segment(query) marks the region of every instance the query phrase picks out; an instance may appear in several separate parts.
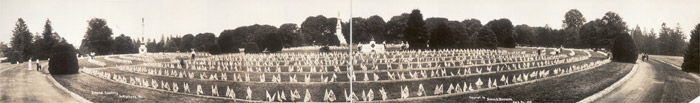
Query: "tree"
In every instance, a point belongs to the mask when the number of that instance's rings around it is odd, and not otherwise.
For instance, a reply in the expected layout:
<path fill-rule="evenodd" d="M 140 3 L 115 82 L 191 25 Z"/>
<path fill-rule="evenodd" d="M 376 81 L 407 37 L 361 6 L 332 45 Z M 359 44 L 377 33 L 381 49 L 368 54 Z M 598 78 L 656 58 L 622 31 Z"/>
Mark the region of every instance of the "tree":
<path fill-rule="evenodd" d="M 406 28 L 405 33 L 406 33 L 406 37 L 405 37 L 408 42 L 410 48 L 413 49 L 426 49 L 427 47 L 428 36 L 427 33 L 425 26 L 424 28 L 425 23 L 423 19 L 422 15 L 418 9 L 414 9 L 410 15 L 407 24 L 408 28 Z"/>
<path fill-rule="evenodd" d="M 602 47 L 610 49 L 609 45 L 613 45 L 612 44 L 613 39 L 622 34 L 627 34 L 627 27 L 626 23 L 617 13 L 611 12 L 607 12 L 603 18 L 601 19 L 602 21 L 602 32 L 598 32 L 599 35 L 595 36 L 595 38 L 599 39 L 597 43 L 596 44 L 597 47 Z"/>
<path fill-rule="evenodd" d="M 328 39 L 338 39 L 336 38 L 330 38 L 330 36 L 335 34 L 335 24 L 337 20 L 336 18 L 327 18 L 323 15 L 319 15 L 315 17 L 310 16 L 310 17 L 305 18 L 307 19 L 303 22 L 302 22 L 300 30 L 304 34 L 307 44 L 320 45 L 327 45 L 331 43 L 327 41 L 334 41 Z"/>
<path fill-rule="evenodd" d="M 222 32 L 221 32 L 217 41 L 217 45 L 219 46 L 222 53 L 236 53 L 241 52 L 237 49 L 240 47 L 236 47 L 239 45 L 235 45 L 233 44 L 239 40 L 235 40 L 234 41 L 233 36 L 237 35 L 234 33 L 236 32 L 235 29 L 233 30 L 225 30 Z"/>
<path fill-rule="evenodd" d="M 209 46 L 207 51 L 211 54 L 221 54 L 222 52 L 219 45 L 217 44 L 213 44 L 215 45 L 211 45 L 210 48 Z"/>
<path fill-rule="evenodd" d="M 564 29 L 566 32 L 566 40 L 563 40 L 566 42 L 567 46 L 578 46 L 581 44 L 579 38 L 579 32 L 581 28 L 585 22 L 586 21 L 581 12 L 576 9 L 571 9 L 565 14 L 565 18 L 563 21 L 563 25 Z"/>
<path fill-rule="evenodd" d="M 638 57 L 637 56 L 637 49 L 635 45 L 634 41 L 630 36 L 629 34 L 625 33 L 621 34 L 615 38 L 612 49 L 612 54 L 613 58 L 612 59 L 613 61 L 624 62 L 635 63 Z"/>
<path fill-rule="evenodd" d="M 179 48 L 181 52 L 191 52 L 191 49 L 195 47 L 192 44 L 193 40 L 194 42 L 195 37 L 191 34 L 187 34 L 182 37 L 182 39 L 181 44 Z"/>
<path fill-rule="evenodd" d="M 652 29 L 648 32 L 645 31 L 645 33 L 642 43 L 644 43 L 644 45 L 640 46 L 637 47 L 640 48 L 641 48 L 641 52 L 645 53 L 654 54 L 658 54 L 658 42 L 656 34 L 654 31 L 654 29 Z"/>
<path fill-rule="evenodd" d="M 546 25 L 547 26 L 541 27 L 535 27 L 536 41 L 537 46 L 539 46 L 552 47 L 554 43 L 553 40 L 554 39 L 552 35 L 553 35 L 553 31 L 550 27 Z"/>
<path fill-rule="evenodd" d="M 482 27 L 483 26 L 480 21 L 480 20 L 473 18 L 471 19 L 466 19 L 461 22 L 465 25 L 466 30 L 464 31 L 466 32 L 468 36 L 467 36 L 470 41 L 466 42 L 460 41 L 463 43 L 467 43 L 462 45 L 470 45 L 467 47 L 473 47 L 477 40 L 476 41 L 478 33 Z"/>
<path fill-rule="evenodd" d="M 257 44 L 253 42 L 251 42 L 243 44 L 245 45 L 244 53 L 258 53 L 263 52 L 258 48 L 258 44 Z"/>
<path fill-rule="evenodd" d="M 684 57 L 684 61 L 682 65 L 682 70 L 685 71 L 689 72 L 693 72 L 697 73 L 700 72 L 700 40 L 699 42 L 700 36 L 700 24 L 695 25 L 695 29 L 691 31 L 691 38 L 689 42 L 690 43 L 686 49 L 686 52 Z"/>
<path fill-rule="evenodd" d="M 453 36 L 456 41 L 453 45 L 452 43 L 453 48 L 470 48 L 472 43 L 471 36 L 470 38 L 470 33 L 466 30 L 468 30 L 465 24 L 461 22 L 457 21 L 448 21 L 447 24 L 450 30 L 450 34 Z"/>
<path fill-rule="evenodd" d="M 505 18 L 500 19 L 494 20 L 488 22 L 485 26 L 486 26 L 492 30 L 496 35 L 499 42 L 499 46 L 504 46 L 506 45 L 504 42 L 500 42 L 505 40 L 505 38 L 514 36 L 513 35 L 513 26 L 510 20 Z"/>
<path fill-rule="evenodd" d="M 453 48 L 456 43 L 457 43 L 457 39 L 455 37 L 451 32 L 451 29 L 444 23 L 440 23 L 442 24 L 438 24 L 437 28 L 433 29 L 432 33 L 431 34 L 429 43 L 429 47 L 433 49 L 446 49 Z"/>
<path fill-rule="evenodd" d="M 10 52 L 10 48 L 7 46 L 8 45 L 3 42 L 0 42 L 0 57 L 5 57 L 9 56 L 5 54 L 8 53 Z M 1 60 L 0 62 L 2 62 Z"/>
<path fill-rule="evenodd" d="M 44 26 L 44 30 L 41 35 L 42 35 L 42 39 L 36 38 L 34 39 L 37 39 L 37 42 L 35 46 L 37 49 L 36 55 L 37 59 L 41 59 L 44 60 L 48 59 L 51 55 L 52 54 L 51 51 L 52 47 L 58 42 L 57 38 L 59 38 L 55 32 L 54 33 L 51 25 L 51 21 L 47 19 L 45 24 Z"/>
<path fill-rule="evenodd" d="M 642 50 L 644 45 L 642 45 L 647 43 L 643 43 L 643 41 L 645 37 L 645 36 L 641 30 L 638 24 L 637 26 L 630 31 L 630 33 L 635 43 L 636 48 L 637 47 L 639 48 L 637 48 L 639 52 L 643 52 Z"/>
<path fill-rule="evenodd" d="M 124 36 L 126 35 L 122 34 L 117 37 L 115 37 L 114 44 L 112 48 L 113 48 L 114 52 L 114 54 L 122 54 L 135 53 L 132 50 L 135 48 L 133 44 L 132 39 L 128 36 Z"/>
<path fill-rule="evenodd" d="M 111 35 L 113 34 L 111 28 L 107 27 L 107 23 L 104 19 L 98 18 L 94 18 L 88 21 L 88 27 L 85 35 L 82 41 L 81 45 L 81 49 L 85 48 L 87 52 L 95 52 L 97 56 L 98 55 L 107 55 L 112 53 L 111 47 L 112 45 L 112 40 L 113 42 Z"/>
<path fill-rule="evenodd" d="M 491 49 L 497 49 L 498 43 L 499 43 L 495 33 L 488 28 L 483 28 L 478 32 L 477 39 L 477 40 L 475 44 L 474 44 L 476 48 Z"/>
<path fill-rule="evenodd" d="M 659 33 L 658 43 L 659 51 L 660 49 L 659 54 L 663 55 L 667 55 L 678 56 L 682 55 L 685 47 L 685 37 L 683 33 L 680 29 L 680 26 L 676 27 L 676 29 L 675 30 L 668 27 L 663 22 L 661 30 Z"/>
<path fill-rule="evenodd" d="M 584 45 L 585 47 L 592 48 L 600 48 L 603 44 L 608 42 L 609 39 L 605 38 L 602 38 L 601 32 L 603 32 L 603 27 L 602 29 L 603 21 L 599 19 L 597 19 L 592 21 L 585 23 L 580 30 L 579 37 Z"/>
<path fill-rule="evenodd" d="M 278 34 L 282 36 L 283 46 L 286 47 L 294 47 L 301 46 L 303 45 L 302 41 L 304 41 L 303 38 L 300 38 L 298 32 L 298 28 L 297 24 L 291 23 L 285 23 L 287 24 L 282 24 L 277 31 L 276 34 Z M 301 39 L 303 40 L 298 40 Z"/>
<path fill-rule="evenodd" d="M 8 54 L 11 56 L 7 58 L 12 62 L 17 61 L 24 61 L 29 60 L 29 59 L 32 55 L 33 50 L 32 49 L 33 44 L 32 43 L 33 38 L 31 32 L 29 31 L 27 26 L 22 18 L 19 18 L 13 30 L 12 39 L 10 45 L 11 43 L 11 53 Z"/>
<path fill-rule="evenodd" d="M 369 17 L 365 23 L 366 29 L 366 33 L 372 38 L 374 38 L 374 41 L 378 43 L 383 43 L 385 40 L 384 36 L 386 35 L 385 26 L 386 28 L 386 23 L 380 16 L 374 15 L 370 17 Z"/>
<path fill-rule="evenodd" d="M 52 52 L 53 53 L 50 60 L 49 61 L 49 69 L 48 69 L 51 74 L 73 74 L 78 73 L 79 68 L 78 65 L 78 60 L 76 56 L 76 51 L 72 44 L 65 42 L 65 40 L 61 40 L 63 41 L 59 42 L 53 47 Z"/>
<path fill-rule="evenodd" d="M 511 48 L 515 48 L 517 45 L 516 40 L 515 42 L 514 37 L 506 37 L 508 38 L 504 39 L 504 44 L 506 44 L 502 47 Z"/>
<path fill-rule="evenodd" d="M 352 43 L 367 43 L 372 40 L 372 35 L 368 32 L 369 30 L 368 28 L 370 27 L 367 19 L 362 18 L 358 17 L 354 17 L 356 18 L 352 18 L 352 23 L 353 21 L 352 28 L 353 32 L 352 33 Z"/>
<path fill-rule="evenodd" d="M 385 27 L 386 33 L 386 34 L 384 37 L 385 41 L 387 41 L 387 43 L 400 43 L 404 41 L 405 40 L 404 36 L 406 35 L 404 31 L 405 31 L 407 27 L 407 23 L 409 16 L 409 14 L 408 13 L 404 13 L 398 16 L 393 16 L 386 24 L 386 29 Z"/>
<path fill-rule="evenodd" d="M 164 47 L 163 47 L 165 52 L 175 52 L 179 51 L 179 47 L 181 44 L 182 39 L 179 37 L 173 37 L 171 36 L 169 40 L 165 43 Z M 136 48 L 138 47 L 133 47 Z"/>
<path fill-rule="evenodd" d="M 439 26 L 439 25 L 447 23 L 449 20 L 447 18 L 437 17 L 432 17 L 430 18 L 426 18 L 425 21 L 425 27 L 427 32 L 428 30 L 428 37 L 432 36 L 431 32 Z"/>
<path fill-rule="evenodd" d="M 266 36 L 264 41 L 266 50 L 269 52 L 278 52 L 282 50 L 283 46 L 282 36 L 278 34 L 274 33 L 270 34 L 269 34 Z"/>
<path fill-rule="evenodd" d="M 610 49 L 613 41 L 617 36 L 627 32 L 627 27 L 626 23 L 617 13 L 611 12 L 607 12 L 603 18 L 594 20 L 587 23 L 582 26 L 580 30 L 579 36 L 587 47 L 596 49 L 601 48 L 605 48 Z"/>
<path fill-rule="evenodd" d="M 200 33 L 196 35 L 194 41 L 192 42 L 192 46 L 198 51 L 206 51 L 210 50 L 209 47 L 210 47 L 215 44 L 216 44 L 216 38 L 215 34 L 211 33 Z"/>
<path fill-rule="evenodd" d="M 521 45 L 531 45 L 529 46 L 535 45 L 536 37 L 535 33 L 535 29 L 530 27 L 529 26 L 525 24 L 521 24 L 514 27 L 514 32 L 515 38 L 513 39 L 517 39 L 515 41 Z"/>

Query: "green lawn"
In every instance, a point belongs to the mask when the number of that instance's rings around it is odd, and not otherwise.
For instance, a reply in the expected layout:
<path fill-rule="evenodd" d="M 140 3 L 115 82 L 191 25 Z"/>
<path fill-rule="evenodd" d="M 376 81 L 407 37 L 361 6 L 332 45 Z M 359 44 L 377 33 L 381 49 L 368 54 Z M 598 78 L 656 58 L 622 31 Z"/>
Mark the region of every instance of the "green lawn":
<path fill-rule="evenodd" d="M 479 99 L 470 99 L 470 97 L 504 98 L 511 98 L 515 101 L 551 102 L 576 102 L 581 100 L 606 88 L 630 72 L 634 64 L 628 63 L 612 62 L 593 69 L 560 77 L 524 85 L 517 86 L 515 87 L 505 88 L 464 95 L 431 100 L 419 101 L 422 102 L 482 102 L 485 100 Z"/>

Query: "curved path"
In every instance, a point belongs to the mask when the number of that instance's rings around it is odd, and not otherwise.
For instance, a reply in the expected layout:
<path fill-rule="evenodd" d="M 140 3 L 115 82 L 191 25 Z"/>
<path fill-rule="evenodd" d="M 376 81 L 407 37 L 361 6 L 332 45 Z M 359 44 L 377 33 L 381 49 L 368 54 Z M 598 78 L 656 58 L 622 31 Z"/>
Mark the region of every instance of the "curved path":
<path fill-rule="evenodd" d="M 700 91 L 696 87 L 700 84 L 700 80 L 692 76 L 693 74 L 686 73 L 667 64 L 654 60 L 648 61 L 638 61 L 638 70 L 630 79 L 614 90 L 594 102 L 615 103 L 635 103 L 658 102 L 686 102 L 690 101 L 699 95 L 700 95 Z M 687 87 L 688 86 L 693 86 L 693 88 Z"/>
<path fill-rule="evenodd" d="M 27 63 L 17 64 L 2 63 L 0 66 L 0 96 L 1 94 L 0 102 L 5 103 L 24 103 L 28 102 L 35 103 L 78 103 L 79 101 L 73 98 L 67 93 L 61 90 L 52 83 L 47 77 L 51 76 L 45 68 L 40 72 L 33 70 L 31 71 L 27 70 Z M 43 66 L 41 67 L 47 67 L 47 62 L 42 62 Z"/>

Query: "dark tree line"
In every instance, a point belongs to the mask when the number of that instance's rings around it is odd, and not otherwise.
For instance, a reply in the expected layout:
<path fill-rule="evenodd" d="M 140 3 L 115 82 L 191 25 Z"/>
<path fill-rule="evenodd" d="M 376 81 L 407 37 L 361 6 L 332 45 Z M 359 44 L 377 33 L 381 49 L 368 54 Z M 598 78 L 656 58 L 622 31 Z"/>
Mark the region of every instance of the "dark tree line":
<path fill-rule="evenodd" d="M 58 33 L 54 32 L 51 25 L 51 21 L 47 19 L 45 23 L 43 32 L 41 34 L 37 33 L 33 36 L 29 31 L 23 19 L 20 17 L 16 23 L 15 28 L 12 32 L 12 40 L 10 43 L 11 47 L 7 46 L 7 44 L 0 42 L 0 49 L 1 55 L 7 57 L 6 61 L 15 63 L 16 62 L 23 62 L 29 60 L 45 60 L 50 59 L 49 64 L 49 72 L 52 74 L 72 74 L 77 73 L 78 69 L 78 63 L 76 54 L 76 50 L 72 44 L 67 43 L 65 39 L 59 36 Z"/>

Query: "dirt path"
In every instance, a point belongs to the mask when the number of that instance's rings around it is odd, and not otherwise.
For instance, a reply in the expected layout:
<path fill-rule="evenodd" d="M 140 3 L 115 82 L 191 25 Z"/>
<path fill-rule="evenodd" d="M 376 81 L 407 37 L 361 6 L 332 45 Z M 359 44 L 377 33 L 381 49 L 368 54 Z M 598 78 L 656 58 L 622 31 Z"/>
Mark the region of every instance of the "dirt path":
<path fill-rule="evenodd" d="M 37 72 L 36 70 L 28 71 L 26 63 L 19 64 L 15 64 L 3 63 L 0 67 L 0 95 L 2 95 L 0 102 L 7 103 L 24 103 L 28 102 L 37 103 L 75 103 L 80 102 L 75 99 L 69 96 L 69 94 L 64 92 L 54 85 L 51 82 L 47 77 L 51 75 L 45 70 L 41 72 Z M 46 62 L 41 63 L 46 65 Z"/>
<path fill-rule="evenodd" d="M 596 102 L 613 103 L 632 103 L 655 102 L 686 102 L 691 100 L 699 95 L 700 91 L 696 89 L 684 87 L 690 85 L 700 85 L 700 81 L 691 77 L 690 75 L 661 62 L 651 60 L 646 62 L 638 62 L 638 71 L 627 81 L 619 87 L 596 101 Z"/>

